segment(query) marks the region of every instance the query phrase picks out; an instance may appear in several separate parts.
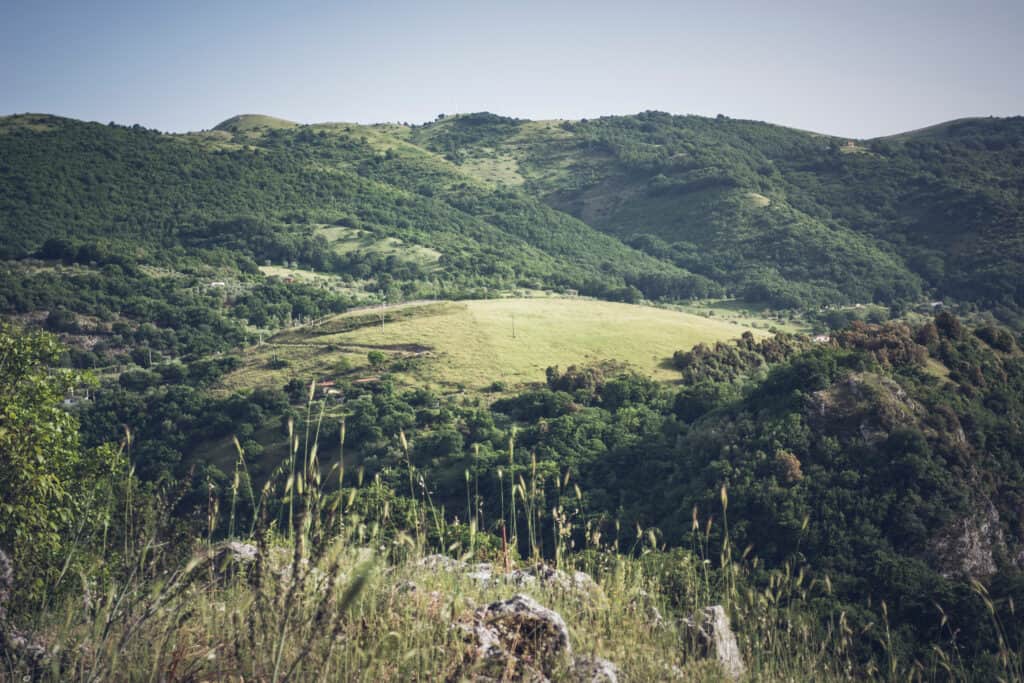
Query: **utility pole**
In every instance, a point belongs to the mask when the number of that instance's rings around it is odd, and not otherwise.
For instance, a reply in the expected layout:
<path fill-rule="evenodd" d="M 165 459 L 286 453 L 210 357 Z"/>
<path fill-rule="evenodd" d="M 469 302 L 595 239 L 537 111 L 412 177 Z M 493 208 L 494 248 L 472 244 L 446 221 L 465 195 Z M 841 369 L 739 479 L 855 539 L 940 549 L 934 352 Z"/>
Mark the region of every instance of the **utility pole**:
<path fill-rule="evenodd" d="M 511 317 L 512 323 L 512 336 L 514 340 L 516 337 L 515 317 L 514 312 Z"/>
<path fill-rule="evenodd" d="M 381 289 L 380 293 L 382 298 L 381 305 L 381 328 L 382 334 L 384 333 L 385 313 L 386 300 L 386 296 Z"/>

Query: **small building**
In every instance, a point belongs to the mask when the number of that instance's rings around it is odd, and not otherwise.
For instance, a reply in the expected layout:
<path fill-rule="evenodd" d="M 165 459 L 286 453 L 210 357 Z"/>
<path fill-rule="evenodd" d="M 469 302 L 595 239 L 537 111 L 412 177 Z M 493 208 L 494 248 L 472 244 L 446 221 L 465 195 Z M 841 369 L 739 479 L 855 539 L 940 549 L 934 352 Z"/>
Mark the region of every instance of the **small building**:
<path fill-rule="evenodd" d="M 226 282 L 222 281 L 212 281 L 209 286 L 212 288 L 219 288 L 226 287 Z"/>
<path fill-rule="evenodd" d="M 819 334 L 811 338 L 814 343 L 829 343 L 831 340 L 831 336 L 824 334 Z"/>

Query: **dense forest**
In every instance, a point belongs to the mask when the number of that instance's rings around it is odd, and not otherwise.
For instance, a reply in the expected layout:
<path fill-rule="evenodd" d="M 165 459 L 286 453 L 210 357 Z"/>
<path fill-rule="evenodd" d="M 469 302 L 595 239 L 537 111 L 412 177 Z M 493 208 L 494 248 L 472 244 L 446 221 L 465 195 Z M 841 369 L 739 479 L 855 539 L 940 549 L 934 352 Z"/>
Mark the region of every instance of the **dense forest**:
<path fill-rule="evenodd" d="M 1017 609 L 1024 604 L 1024 242 L 1024 124 L 1021 119 L 970 119 L 881 140 L 848 140 L 755 122 L 648 113 L 591 120 L 535 122 L 484 114 L 443 117 L 423 125 L 294 124 L 265 117 L 236 117 L 209 131 L 180 135 L 34 114 L 0 120 L 0 508 L 0 656 L 20 673 L 8 621 L 53 629 L 44 609 L 92 596 L 144 574 L 161 577 L 203 542 L 230 540 L 369 538 L 397 563 L 410 543 L 422 552 L 463 552 L 508 564 L 512 557 L 608 570 L 611 555 L 647 563 L 677 617 L 694 607 L 693 580 L 705 594 L 748 596 L 728 605 L 735 617 L 764 595 L 815 633 L 863 635 L 838 650 L 852 678 L 875 676 L 987 680 L 1020 672 L 1024 635 Z M 510 386 L 496 377 L 485 391 L 409 381 L 430 350 L 402 344 L 316 346 L 334 364 L 328 375 L 293 369 L 306 329 L 393 324 L 404 315 L 384 303 L 527 296 L 536 293 L 678 308 L 707 301 L 819 334 L 739 329 L 733 342 L 683 344 L 662 364 L 673 380 L 658 381 L 609 358 L 545 371 L 532 383 Z M 248 371 L 275 381 L 226 382 Z M 342 513 L 356 515 L 352 528 L 331 527 Z M 252 360 L 265 348 L 277 349 L 262 366 Z M 91 610 L 120 603 L 96 598 Z"/>

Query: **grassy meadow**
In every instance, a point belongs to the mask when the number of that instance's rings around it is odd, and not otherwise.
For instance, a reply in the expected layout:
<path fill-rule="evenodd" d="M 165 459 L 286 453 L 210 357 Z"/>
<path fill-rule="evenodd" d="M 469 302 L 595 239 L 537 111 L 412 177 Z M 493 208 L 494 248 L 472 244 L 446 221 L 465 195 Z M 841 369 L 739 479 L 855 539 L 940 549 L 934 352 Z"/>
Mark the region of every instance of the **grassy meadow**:
<path fill-rule="evenodd" d="M 275 337 L 267 344 L 247 350 L 244 366 L 224 379 L 225 388 L 283 385 L 293 375 L 304 379 L 329 373 L 343 362 L 358 370 L 367 363 L 366 354 L 377 349 L 394 357 L 412 356 L 416 362 L 398 376 L 406 380 L 451 389 L 482 390 L 499 380 L 509 387 L 543 381 L 546 367 L 590 364 L 613 360 L 657 379 L 671 381 L 678 376 L 668 363 L 675 350 L 736 338 L 749 328 L 734 321 L 717 320 L 660 308 L 576 298 L 517 298 L 395 306 L 386 308 L 383 330 L 379 324 L 379 310 L 360 310 L 328 318 L 319 326 L 294 329 Z M 271 368 L 274 357 L 287 361 L 287 367 Z M 354 330 L 336 331 L 348 320 L 354 321 Z"/>

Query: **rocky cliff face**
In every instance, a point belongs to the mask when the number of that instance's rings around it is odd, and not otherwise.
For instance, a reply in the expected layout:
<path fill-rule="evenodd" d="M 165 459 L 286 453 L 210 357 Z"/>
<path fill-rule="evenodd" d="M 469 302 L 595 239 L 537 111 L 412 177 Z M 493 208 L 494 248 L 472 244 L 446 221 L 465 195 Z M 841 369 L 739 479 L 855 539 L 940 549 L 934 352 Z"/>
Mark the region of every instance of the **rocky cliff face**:
<path fill-rule="evenodd" d="M 914 428 L 924 434 L 933 448 L 942 448 L 957 454 L 967 463 L 982 456 L 969 443 L 963 428 L 955 415 L 940 413 L 930 415 L 926 407 L 908 395 L 907 391 L 891 378 L 870 372 L 855 373 L 825 389 L 808 396 L 805 411 L 808 422 L 818 430 L 843 440 L 858 440 L 872 448 L 881 446 L 896 429 Z M 1024 568 L 1024 549 L 1015 548 L 1008 542 L 998 508 L 985 493 L 986 488 L 979 483 L 976 487 L 967 486 L 971 500 L 966 513 L 962 513 L 942 528 L 935 530 L 922 555 L 923 559 L 946 578 L 962 577 L 984 579 L 996 574 L 1002 558 Z M 937 422 L 944 426 L 940 429 L 934 428 Z"/>
<path fill-rule="evenodd" d="M 986 580 L 998 571 L 997 558 L 1007 554 L 1007 546 L 998 511 L 991 501 L 985 500 L 978 505 L 973 515 L 958 519 L 937 534 L 929 544 L 928 561 L 946 578 L 962 577 Z M 1024 551 L 1016 558 L 1019 566 L 1024 559 Z"/>
<path fill-rule="evenodd" d="M 918 402 L 913 400 L 899 384 L 890 378 L 877 374 L 865 372 L 852 374 L 847 378 L 811 395 L 808 399 L 806 410 L 808 420 L 816 429 L 845 438 L 862 438 L 870 445 L 875 445 L 885 440 L 894 428 L 916 423 L 926 411 Z"/>

